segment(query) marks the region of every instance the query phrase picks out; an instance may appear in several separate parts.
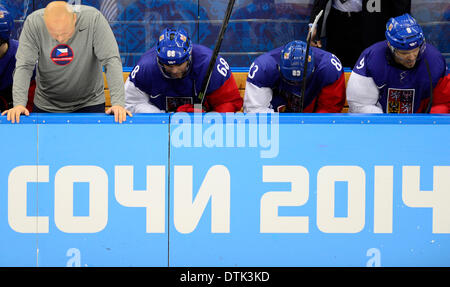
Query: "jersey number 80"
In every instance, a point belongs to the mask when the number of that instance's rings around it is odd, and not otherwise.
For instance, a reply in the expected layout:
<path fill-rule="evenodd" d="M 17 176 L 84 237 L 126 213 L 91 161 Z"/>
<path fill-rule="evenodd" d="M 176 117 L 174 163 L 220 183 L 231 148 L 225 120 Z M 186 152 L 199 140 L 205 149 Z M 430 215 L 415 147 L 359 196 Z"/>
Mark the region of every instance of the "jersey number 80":
<path fill-rule="evenodd" d="M 331 60 L 330 60 L 333 66 L 334 65 L 336 67 L 337 71 L 341 71 L 342 69 L 342 65 L 338 58 L 333 54 Z"/>

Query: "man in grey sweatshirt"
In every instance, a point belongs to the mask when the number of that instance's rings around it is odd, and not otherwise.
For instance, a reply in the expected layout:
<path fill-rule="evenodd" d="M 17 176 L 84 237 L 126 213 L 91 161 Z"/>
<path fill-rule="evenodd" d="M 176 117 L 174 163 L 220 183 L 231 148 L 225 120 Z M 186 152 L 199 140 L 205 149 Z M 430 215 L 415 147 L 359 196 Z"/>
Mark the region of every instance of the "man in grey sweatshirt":
<path fill-rule="evenodd" d="M 81 5 L 72 6 L 62 0 L 49 3 L 46 8 L 35 11 L 27 17 L 19 41 L 19 46 L 16 56 L 17 61 L 13 81 L 13 99 L 14 107 L 2 113 L 7 113 L 7 119 L 13 123 L 19 122 L 21 114 L 29 115 L 29 111 L 25 107 L 27 103 L 27 96 L 30 80 L 36 65 L 36 88 L 33 111 L 57 113 L 86 112 L 105 112 L 104 81 L 102 71 L 103 66 L 111 94 L 111 103 L 112 107 L 106 110 L 106 114 L 114 114 L 116 123 L 125 121 L 127 115 L 132 116 L 124 107 L 124 88 L 121 61 L 117 44 L 113 33 L 107 21 L 99 11 L 92 7 Z"/>

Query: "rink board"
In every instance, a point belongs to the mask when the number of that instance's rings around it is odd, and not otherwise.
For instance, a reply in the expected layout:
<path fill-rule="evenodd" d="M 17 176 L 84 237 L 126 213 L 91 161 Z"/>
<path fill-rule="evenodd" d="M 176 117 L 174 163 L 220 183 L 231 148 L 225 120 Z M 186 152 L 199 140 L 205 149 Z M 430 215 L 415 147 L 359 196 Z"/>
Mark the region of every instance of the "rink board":
<path fill-rule="evenodd" d="M 450 266 L 450 145 L 450 117 L 443 115 L 377 116 L 337 114 L 329 115 L 221 115 L 213 113 L 197 115 L 179 113 L 171 115 L 136 115 L 122 124 L 115 124 L 112 117 L 101 115 L 34 115 L 23 117 L 20 124 L 9 124 L 4 116 L 0 118 L 0 132 L 4 160 L 0 168 L 0 266 L 326 266 Z"/>

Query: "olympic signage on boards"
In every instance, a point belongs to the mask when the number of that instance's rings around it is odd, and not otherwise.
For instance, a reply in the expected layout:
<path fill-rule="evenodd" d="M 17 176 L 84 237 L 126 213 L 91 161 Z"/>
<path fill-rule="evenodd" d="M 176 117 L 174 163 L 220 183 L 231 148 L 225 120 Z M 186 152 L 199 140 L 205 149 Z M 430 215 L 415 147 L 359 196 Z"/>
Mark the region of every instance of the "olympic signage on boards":
<path fill-rule="evenodd" d="M 446 146 L 439 144 L 448 134 L 450 119 L 443 117 L 366 117 L 301 115 L 190 115 L 181 113 L 170 116 L 137 115 L 123 125 L 112 124 L 103 116 L 93 119 L 65 117 L 30 118 L 28 123 L 18 125 L 2 124 L 0 130 L 21 139 L 17 146 L 10 146 L 7 163 L 1 167 L 0 230 L 4 235 L 0 243 L 0 266 L 40 265 L 44 266 L 161 266 L 450 266 L 450 155 Z M 16 256 L 20 246 L 22 256 Z"/>
<path fill-rule="evenodd" d="M 105 170 L 98 166 L 83 166 L 64 166 L 56 172 L 54 180 L 54 215 L 56 227 L 61 231 L 67 233 L 97 233 L 105 229 L 108 222 L 108 186 L 110 181 Z M 173 171 L 174 195 L 174 226 L 177 231 L 185 234 L 194 232 L 207 205 L 211 200 L 211 233 L 230 233 L 230 220 L 231 176 L 230 171 L 225 165 L 215 165 L 208 170 L 196 195 L 193 190 L 193 166 L 175 166 Z M 366 189 L 365 172 L 360 166 L 323 166 L 317 174 L 317 228 L 324 233 L 357 233 L 362 231 L 365 225 Z M 310 175 L 304 166 L 267 166 L 262 166 L 262 182 L 289 182 L 292 189 L 281 192 L 273 191 L 263 194 L 260 201 L 260 233 L 309 233 L 309 216 L 278 216 L 278 208 L 284 206 L 301 206 L 307 203 L 310 191 L 309 187 Z M 113 190 L 117 202 L 126 207 L 141 207 L 146 209 L 146 217 L 145 232 L 150 233 L 166 233 L 166 207 L 165 166 L 147 166 L 146 182 L 147 186 L 145 190 L 133 190 L 133 166 L 115 166 Z M 410 207 L 432 208 L 432 233 L 450 233 L 450 204 L 448 191 L 450 187 L 450 166 L 433 166 L 434 189 L 430 191 L 420 191 L 420 166 L 402 166 L 402 195 L 403 203 Z M 49 183 L 49 165 L 38 166 L 20 166 L 13 169 L 8 176 L 8 223 L 14 231 L 22 233 L 49 233 L 49 216 L 27 216 L 27 184 L 34 182 Z M 374 189 L 376 202 L 374 202 L 373 233 L 392 233 L 393 217 L 393 166 L 375 166 Z M 74 185 L 80 182 L 89 183 L 89 216 L 74 216 Z M 335 185 L 338 181 L 348 183 L 347 216 L 343 217 L 335 216 Z"/>

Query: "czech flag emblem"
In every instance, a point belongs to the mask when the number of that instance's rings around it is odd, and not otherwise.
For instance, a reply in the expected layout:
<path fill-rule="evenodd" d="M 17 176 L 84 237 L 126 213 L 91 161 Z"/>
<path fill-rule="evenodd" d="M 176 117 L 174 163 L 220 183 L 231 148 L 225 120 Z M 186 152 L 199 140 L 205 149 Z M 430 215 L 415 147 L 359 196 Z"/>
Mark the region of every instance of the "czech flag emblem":
<path fill-rule="evenodd" d="M 63 66 L 70 64 L 73 60 L 74 55 L 73 51 L 71 47 L 65 44 L 60 44 L 56 46 L 52 49 L 52 51 L 50 57 L 53 62 L 58 65 Z"/>

